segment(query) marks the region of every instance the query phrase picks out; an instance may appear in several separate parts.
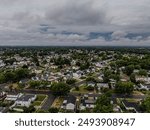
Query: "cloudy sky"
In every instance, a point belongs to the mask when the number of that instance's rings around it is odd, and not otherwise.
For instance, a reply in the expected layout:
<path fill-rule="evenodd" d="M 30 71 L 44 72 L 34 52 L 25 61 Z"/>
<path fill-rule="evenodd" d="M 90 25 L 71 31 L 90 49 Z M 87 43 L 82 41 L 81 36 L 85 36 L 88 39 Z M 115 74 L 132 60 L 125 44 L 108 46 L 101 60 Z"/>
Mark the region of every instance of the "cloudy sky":
<path fill-rule="evenodd" d="M 120 46 L 130 45 L 131 46 L 150 46 L 150 0 L 0 0 L 0 45 L 64 45 L 71 45 L 82 46 L 87 45 L 94 46 L 96 45 L 111 46 L 115 45 Z"/>

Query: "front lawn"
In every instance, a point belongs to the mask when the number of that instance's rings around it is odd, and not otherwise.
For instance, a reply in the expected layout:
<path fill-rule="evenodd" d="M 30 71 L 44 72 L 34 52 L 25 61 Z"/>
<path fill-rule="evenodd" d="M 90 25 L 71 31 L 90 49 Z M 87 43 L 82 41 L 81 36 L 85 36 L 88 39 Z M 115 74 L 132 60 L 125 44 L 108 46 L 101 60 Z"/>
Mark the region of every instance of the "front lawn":
<path fill-rule="evenodd" d="M 35 101 L 34 103 L 33 101 L 33 106 L 40 106 L 41 105 L 41 101 Z"/>
<path fill-rule="evenodd" d="M 46 97 L 46 95 L 40 94 L 38 95 L 37 96 L 36 102 L 37 101 L 43 101 Z"/>
<path fill-rule="evenodd" d="M 43 101 L 45 100 L 46 96 L 47 95 L 39 94 L 38 94 L 36 99 L 33 103 L 33 106 L 40 106 Z"/>
<path fill-rule="evenodd" d="M 79 87 L 79 91 L 78 89 L 77 91 L 75 87 L 72 91 L 72 92 L 79 93 L 90 93 L 88 92 L 93 93 L 94 93 L 94 90 L 92 90 L 90 91 L 85 88 L 88 86 L 84 85 L 82 85 Z"/>

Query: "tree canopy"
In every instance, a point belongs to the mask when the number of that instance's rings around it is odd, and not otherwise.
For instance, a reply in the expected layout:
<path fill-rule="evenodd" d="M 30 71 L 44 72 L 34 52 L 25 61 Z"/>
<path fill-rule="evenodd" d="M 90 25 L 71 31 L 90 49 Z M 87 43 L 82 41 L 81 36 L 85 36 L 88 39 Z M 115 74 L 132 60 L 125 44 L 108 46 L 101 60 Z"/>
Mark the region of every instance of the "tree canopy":
<path fill-rule="evenodd" d="M 13 70 L 9 70 L 5 71 L 0 74 L 0 83 L 10 82 L 14 82 L 19 81 L 24 78 L 28 78 L 30 74 L 29 75 L 29 70 L 25 68 L 18 68 L 20 69 Z"/>
<path fill-rule="evenodd" d="M 67 95 L 69 93 L 70 89 L 70 88 L 66 83 L 60 82 L 58 83 L 53 83 L 50 89 L 53 93 L 53 94 L 58 96 Z"/>
<path fill-rule="evenodd" d="M 144 100 L 142 101 L 141 105 L 141 109 L 143 112 L 147 112 L 150 113 L 150 96 L 149 96 Z"/>
<path fill-rule="evenodd" d="M 134 88 L 134 84 L 131 82 L 123 82 L 119 81 L 118 83 L 117 81 L 115 88 L 115 92 L 121 94 L 131 94 L 133 92 Z"/>
<path fill-rule="evenodd" d="M 105 94 L 103 94 L 99 97 L 98 98 L 95 104 L 94 112 L 99 113 L 106 113 L 113 112 L 113 105 L 109 102 L 111 102 L 111 98 Z"/>

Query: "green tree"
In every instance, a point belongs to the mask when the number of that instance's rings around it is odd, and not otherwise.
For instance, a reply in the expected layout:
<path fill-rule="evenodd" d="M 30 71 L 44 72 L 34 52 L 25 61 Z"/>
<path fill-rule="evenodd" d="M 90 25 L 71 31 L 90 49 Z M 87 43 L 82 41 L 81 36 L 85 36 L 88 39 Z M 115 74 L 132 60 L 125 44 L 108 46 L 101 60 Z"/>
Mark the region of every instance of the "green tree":
<path fill-rule="evenodd" d="M 60 82 L 58 83 L 53 83 L 50 89 L 53 93 L 55 95 L 59 96 L 63 95 L 67 95 L 69 93 L 70 89 L 70 88 L 66 83 Z"/>
<path fill-rule="evenodd" d="M 111 102 L 111 98 L 108 96 L 104 94 L 103 94 L 99 97 L 98 98 L 96 101 L 95 107 L 93 111 L 96 113 L 108 113 L 113 112 L 113 105 L 109 102 Z"/>
<path fill-rule="evenodd" d="M 120 79 L 120 75 L 118 74 L 112 74 L 109 76 L 111 79 L 115 79 L 117 81 L 121 80 Z"/>
<path fill-rule="evenodd" d="M 15 73 L 11 71 L 7 71 L 7 73 L 6 71 L 4 75 L 6 79 L 6 82 L 10 81 L 11 82 L 15 82 L 16 81 L 16 77 L 17 77 Z"/>
<path fill-rule="evenodd" d="M 25 68 L 19 68 L 21 69 L 17 69 L 15 72 L 17 80 L 22 80 L 20 79 L 27 78 L 29 75 L 29 70 Z"/>
<path fill-rule="evenodd" d="M 80 66 L 80 70 L 84 70 L 89 68 L 90 64 L 87 60 L 86 62 L 81 64 Z"/>
<path fill-rule="evenodd" d="M 66 83 L 70 85 L 70 84 L 74 84 L 76 81 L 76 79 L 68 79 L 67 78 Z"/>
<path fill-rule="evenodd" d="M 88 78 L 87 76 L 86 81 L 89 81 L 96 82 L 95 78 L 91 76 L 89 77 Z"/>
<path fill-rule="evenodd" d="M 30 81 L 29 84 L 31 88 L 35 88 L 40 86 L 41 84 L 41 82 L 39 81 Z"/>
<path fill-rule="evenodd" d="M 139 75 L 142 76 L 147 76 L 147 71 L 143 69 L 142 69 L 139 71 Z"/>
<path fill-rule="evenodd" d="M 130 76 L 130 78 L 131 82 L 136 83 L 136 81 L 135 74 L 133 72 Z"/>
<path fill-rule="evenodd" d="M 105 83 L 106 82 L 109 82 L 110 76 L 112 73 L 112 71 L 107 69 L 105 69 L 103 73 L 104 75 L 103 79 Z"/>
<path fill-rule="evenodd" d="M 71 61 L 69 59 L 61 57 L 60 55 L 58 58 L 54 59 L 54 64 L 60 66 L 66 65 L 70 65 L 71 63 Z"/>
<path fill-rule="evenodd" d="M 39 61 L 37 57 L 38 56 L 34 56 L 33 55 L 32 60 L 36 65 L 37 66 L 41 65 L 39 63 Z"/>
<path fill-rule="evenodd" d="M 24 107 L 24 109 L 23 107 L 24 113 L 31 113 L 35 111 L 35 107 L 32 105 L 28 107 Z"/>
<path fill-rule="evenodd" d="M 132 74 L 134 69 L 134 65 L 128 65 L 125 69 L 125 71 L 127 75 L 131 75 Z"/>
<path fill-rule="evenodd" d="M 115 88 L 115 92 L 121 94 L 131 94 L 133 92 L 134 88 L 134 84 L 131 82 L 123 82 L 119 81 L 118 83 L 117 81 Z"/>
<path fill-rule="evenodd" d="M 1 74 L 0 75 L 0 84 L 5 83 L 6 79 L 3 73 Z"/>
<path fill-rule="evenodd" d="M 149 96 L 144 100 L 142 101 L 141 106 L 140 106 L 142 111 L 145 112 L 146 112 L 150 113 L 150 96 Z"/>

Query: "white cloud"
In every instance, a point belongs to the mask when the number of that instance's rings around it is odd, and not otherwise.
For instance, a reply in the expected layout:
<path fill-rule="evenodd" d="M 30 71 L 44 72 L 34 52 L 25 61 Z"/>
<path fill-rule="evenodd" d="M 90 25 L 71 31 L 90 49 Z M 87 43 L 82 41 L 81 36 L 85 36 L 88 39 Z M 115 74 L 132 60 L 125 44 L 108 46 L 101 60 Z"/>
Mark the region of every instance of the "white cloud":
<path fill-rule="evenodd" d="M 122 31 L 116 31 L 114 32 L 113 32 L 111 36 L 113 40 L 114 39 L 117 40 L 121 38 L 123 38 L 128 34 L 126 32 Z"/>
<path fill-rule="evenodd" d="M 89 44 L 112 45 L 139 45 L 137 44 L 146 45 L 150 45 L 149 38 L 145 38 L 140 35 L 132 39 L 128 38 L 124 38 L 130 33 L 142 33 L 149 32 L 150 24 L 150 0 L 80 0 L 82 1 L 76 0 L 0 0 L 0 45 L 11 44 L 21 44 L 19 45 L 28 44 L 37 44 L 41 45 L 46 44 L 51 45 L 56 43 L 61 45 L 68 44 L 72 45 Z M 91 32 L 113 32 L 111 36 L 112 40 L 105 40 L 105 37 L 100 37 L 93 39 L 89 39 L 88 34 Z M 63 31 L 70 32 L 69 34 L 62 34 Z M 45 23 L 46 27 L 39 26 Z"/>

